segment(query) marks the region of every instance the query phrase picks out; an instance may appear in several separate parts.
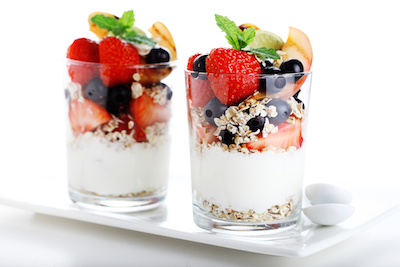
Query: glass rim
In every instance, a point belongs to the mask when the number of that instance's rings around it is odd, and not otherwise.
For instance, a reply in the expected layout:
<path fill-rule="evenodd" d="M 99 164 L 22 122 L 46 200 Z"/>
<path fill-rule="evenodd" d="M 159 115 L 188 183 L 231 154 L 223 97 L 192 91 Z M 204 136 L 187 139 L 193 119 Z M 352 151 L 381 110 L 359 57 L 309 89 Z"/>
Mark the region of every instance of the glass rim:
<path fill-rule="evenodd" d="M 247 76 L 249 75 L 257 77 L 269 77 L 282 76 L 291 77 L 301 75 L 307 75 L 307 76 L 313 73 L 312 71 L 301 72 L 293 73 L 288 73 L 282 74 L 284 73 L 274 74 L 242 74 L 222 73 L 212 73 L 200 72 L 192 71 L 185 69 L 185 74 L 195 74 L 199 76 L 206 76 L 210 74 L 211 76 L 211 74 L 219 76 L 219 75 L 230 76 Z"/>
<path fill-rule="evenodd" d="M 128 68 L 142 69 L 153 68 L 157 69 L 171 67 L 177 67 L 179 61 L 178 59 L 171 61 L 158 63 L 144 64 L 125 65 L 119 64 L 101 63 L 93 62 L 89 62 L 78 60 L 73 59 L 65 58 L 65 61 L 68 65 L 68 63 L 76 65 L 100 66 L 102 65 L 105 66 L 116 66 L 114 65 L 122 66 Z"/>

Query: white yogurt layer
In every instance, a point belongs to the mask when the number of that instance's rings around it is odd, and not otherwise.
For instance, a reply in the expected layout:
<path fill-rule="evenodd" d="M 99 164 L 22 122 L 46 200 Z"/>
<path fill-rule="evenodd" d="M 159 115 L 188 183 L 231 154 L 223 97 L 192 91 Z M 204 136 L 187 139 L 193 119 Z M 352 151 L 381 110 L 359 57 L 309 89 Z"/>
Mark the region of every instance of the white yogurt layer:
<path fill-rule="evenodd" d="M 206 200 L 218 206 L 222 209 L 228 208 L 239 212 L 251 209 L 258 213 L 262 213 L 266 211 L 274 205 L 284 205 L 292 196 L 294 205 L 297 205 L 301 199 L 302 193 L 305 149 L 304 142 L 302 148 L 292 152 L 277 153 L 273 151 L 268 151 L 260 153 L 245 154 L 240 152 L 224 151 L 219 147 L 214 146 L 204 149 L 201 153 L 192 148 L 191 157 L 192 188 L 195 199 Z"/>
<path fill-rule="evenodd" d="M 145 191 L 149 192 L 167 188 L 169 164 L 170 152 L 170 142 L 169 137 L 165 142 L 159 143 L 155 146 L 145 143 L 136 143 L 126 148 L 121 142 L 110 142 L 103 137 L 96 136 L 91 133 L 86 133 L 73 143 L 69 142 L 67 146 L 69 187 L 79 191 L 86 191 L 102 195 L 115 195 L 136 194 Z"/>

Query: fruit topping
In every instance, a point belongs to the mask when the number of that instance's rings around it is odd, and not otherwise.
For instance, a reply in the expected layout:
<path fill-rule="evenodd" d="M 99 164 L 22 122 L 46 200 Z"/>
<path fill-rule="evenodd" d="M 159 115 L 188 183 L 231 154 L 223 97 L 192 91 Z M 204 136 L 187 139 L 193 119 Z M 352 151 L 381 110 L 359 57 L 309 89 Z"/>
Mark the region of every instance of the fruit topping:
<path fill-rule="evenodd" d="M 302 62 L 297 59 L 290 58 L 282 62 L 280 66 L 281 71 L 285 74 L 288 73 L 300 73 L 304 71 L 304 68 Z M 294 78 L 294 81 L 296 82 L 304 75 L 299 75 Z"/>
<path fill-rule="evenodd" d="M 166 62 L 170 61 L 170 56 L 169 52 L 162 48 L 153 48 L 150 52 L 150 53 L 146 55 L 146 63 L 150 64 L 157 63 Z"/>
<path fill-rule="evenodd" d="M 222 116 L 228 107 L 220 102 L 220 100 L 216 97 L 214 97 L 205 105 L 204 110 L 204 115 L 206 120 L 212 125 L 216 126 L 214 119 Z"/>
<path fill-rule="evenodd" d="M 306 34 L 296 28 L 290 27 L 289 30 L 289 35 L 287 41 L 283 45 L 281 49 L 282 51 L 286 52 L 288 57 L 298 59 L 302 63 L 305 72 L 310 70 L 313 58 L 313 54 L 311 44 Z"/>
<path fill-rule="evenodd" d="M 132 76 L 137 70 L 131 66 L 136 65 L 141 63 L 140 58 L 138 53 L 135 47 L 131 44 L 117 37 L 108 36 L 102 39 L 99 46 L 100 62 L 100 76 L 103 82 L 107 86 L 114 86 L 119 84 L 128 83 L 132 81 Z"/>
<path fill-rule="evenodd" d="M 259 85 L 259 81 L 257 76 L 261 71 L 260 65 L 255 57 L 243 51 L 229 48 L 218 48 L 212 50 L 206 60 L 206 69 L 208 74 L 208 78 L 215 95 L 223 104 L 228 105 L 236 104 L 237 103 L 258 90 Z"/>
<path fill-rule="evenodd" d="M 111 117 L 104 107 L 87 99 L 75 99 L 70 102 L 69 109 L 69 118 L 71 125 L 72 130 L 77 134 L 81 134 L 93 130 L 97 127 L 103 124 L 108 122 L 111 118 Z"/>
<path fill-rule="evenodd" d="M 268 107 L 271 106 L 275 106 L 276 108 L 277 115 L 274 117 L 269 117 L 269 121 L 271 124 L 278 125 L 281 123 L 285 122 L 289 117 L 291 113 L 291 108 L 287 101 L 282 100 L 278 98 L 275 98 L 266 103 L 267 108 Z"/>
<path fill-rule="evenodd" d="M 136 99 L 131 100 L 129 105 L 130 111 L 137 125 L 143 129 L 155 123 L 160 123 L 169 121 L 171 115 L 168 106 L 158 104 L 153 101 L 153 98 L 146 94 L 145 94 Z"/>
<path fill-rule="evenodd" d="M 208 55 L 209 54 L 202 54 L 204 55 L 200 55 L 194 59 L 193 64 L 193 71 L 200 72 L 206 72 L 206 59 Z"/>
<path fill-rule="evenodd" d="M 153 39 L 162 47 L 164 47 L 168 49 L 171 54 L 171 60 L 175 60 L 177 57 L 176 46 L 171 34 L 168 29 L 163 23 L 159 22 L 155 22 L 149 30 L 149 31 L 152 35 L 152 39 Z"/>
<path fill-rule="evenodd" d="M 197 53 L 189 57 L 187 65 L 187 70 L 192 71 L 193 71 L 193 63 L 196 58 L 202 54 L 199 53 Z"/>
<path fill-rule="evenodd" d="M 108 93 L 107 105 L 106 107 L 108 112 L 112 114 L 117 115 L 125 111 L 128 105 L 132 98 L 131 91 L 130 87 L 124 84 L 120 84 L 109 88 Z"/>
<path fill-rule="evenodd" d="M 271 48 L 277 50 L 281 49 L 283 42 L 281 38 L 277 35 L 268 31 L 262 30 L 256 30 L 255 33 L 255 37 L 253 41 L 246 48 L 246 49 L 253 48 L 260 48 L 264 47 L 267 48 Z"/>
<path fill-rule="evenodd" d="M 289 149 L 289 147 L 296 147 L 297 149 L 301 147 L 303 140 L 301 128 L 301 120 L 296 120 L 294 124 L 285 122 L 280 125 L 278 130 L 276 133 L 268 134 L 267 137 L 260 137 L 257 141 L 251 142 L 246 144 L 246 147 L 250 150 L 256 150 L 261 151 L 269 146 L 273 146 L 279 148 L 285 149 Z"/>
<path fill-rule="evenodd" d="M 96 42 L 86 38 L 80 38 L 75 40 L 67 49 L 67 58 L 80 61 L 98 63 L 99 61 L 99 46 Z M 99 71 L 98 67 L 94 64 L 93 65 L 87 64 L 72 64 L 68 66 L 68 72 L 70 76 L 72 81 L 77 83 L 84 84 L 88 82 L 93 78 L 99 76 Z"/>
<path fill-rule="evenodd" d="M 106 106 L 107 99 L 108 95 L 108 87 L 103 84 L 102 80 L 98 77 L 93 79 L 88 83 L 84 89 L 84 96 L 90 100 L 104 107 Z"/>

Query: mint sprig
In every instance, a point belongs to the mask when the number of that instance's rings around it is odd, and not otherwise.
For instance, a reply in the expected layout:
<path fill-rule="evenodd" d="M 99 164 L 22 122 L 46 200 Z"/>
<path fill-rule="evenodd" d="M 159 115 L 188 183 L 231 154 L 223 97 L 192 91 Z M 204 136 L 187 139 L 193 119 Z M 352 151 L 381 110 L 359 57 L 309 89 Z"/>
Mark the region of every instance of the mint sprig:
<path fill-rule="evenodd" d="M 277 53 L 275 49 L 262 47 L 263 48 L 250 48 L 248 51 L 243 49 L 250 44 L 254 40 L 256 33 L 255 28 L 248 28 L 243 30 L 239 29 L 233 21 L 229 20 L 226 16 L 222 16 L 215 13 L 215 18 L 218 26 L 222 29 L 222 31 L 226 33 L 226 38 L 229 44 L 231 44 L 234 49 L 238 50 L 242 50 L 254 54 L 262 59 L 270 58 L 273 59 L 280 59 L 280 57 Z"/>
<path fill-rule="evenodd" d="M 132 27 L 135 21 L 134 13 L 132 10 L 124 12 L 122 17 L 118 20 L 114 17 L 110 17 L 99 14 L 90 19 L 94 23 L 100 28 L 105 29 L 112 33 L 113 35 L 130 42 L 141 44 L 146 44 L 150 46 L 155 46 L 156 42 L 151 38 L 150 38 L 145 35 L 137 33 Z"/>
<path fill-rule="evenodd" d="M 277 53 L 275 49 L 271 48 L 268 48 L 263 47 L 259 48 L 250 48 L 249 50 L 245 50 L 243 51 L 247 51 L 253 54 L 254 54 L 262 59 L 266 59 L 269 58 L 279 60 L 280 58 L 279 54 Z"/>

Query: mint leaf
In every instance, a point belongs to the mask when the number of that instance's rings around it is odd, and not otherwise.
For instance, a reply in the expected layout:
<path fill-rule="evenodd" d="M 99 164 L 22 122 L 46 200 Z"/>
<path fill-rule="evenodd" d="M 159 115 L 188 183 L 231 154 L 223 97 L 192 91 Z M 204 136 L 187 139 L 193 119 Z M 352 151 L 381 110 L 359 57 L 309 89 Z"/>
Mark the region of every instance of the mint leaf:
<path fill-rule="evenodd" d="M 134 15 L 134 14 L 133 10 L 128 11 L 124 12 L 123 16 L 119 19 L 119 22 L 123 24 L 126 28 L 131 28 L 133 25 L 135 20 Z"/>
<path fill-rule="evenodd" d="M 242 48 L 241 45 L 242 40 L 239 41 L 238 35 L 239 36 L 241 36 L 242 32 L 241 31 L 236 25 L 234 22 L 223 16 L 215 14 L 215 18 L 218 26 L 226 33 L 226 40 L 227 38 L 229 44 L 231 44 L 233 48 L 239 50 Z"/>
<path fill-rule="evenodd" d="M 230 20 L 226 17 L 219 15 L 216 14 L 215 16 L 217 24 L 226 34 L 226 40 L 227 38 L 229 44 L 231 44 L 234 49 L 240 50 L 247 46 L 249 44 L 254 40 L 256 33 L 254 28 L 250 28 L 246 29 L 242 32 L 243 31 L 239 29 L 234 22 Z"/>
<path fill-rule="evenodd" d="M 95 16 L 91 18 L 91 21 L 96 24 L 99 28 L 106 29 L 109 31 L 110 31 L 120 23 L 113 17 L 110 17 L 99 14 L 100 15 L 95 15 Z"/>
<path fill-rule="evenodd" d="M 141 44 L 141 43 L 146 44 L 151 46 L 155 46 L 156 44 L 156 43 L 153 39 L 141 34 L 136 33 L 134 30 L 130 30 L 132 31 L 129 31 L 121 38 L 127 41 L 136 43 Z"/>
<path fill-rule="evenodd" d="M 256 35 L 256 32 L 254 28 L 248 28 L 244 30 L 242 34 L 244 41 L 245 39 L 246 46 L 252 42 L 253 42 L 254 39 Z"/>
<path fill-rule="evenodd" d="M 270 58 L 273 59 L 280 59 L 280 57 L 276 51 L 276 50 L 272 48 L 268 48 L 263 47 L 259 48 L 249 48 L 251 49 L 247 51 L 250 52 L 254 54 L 262 59 Z"/>

